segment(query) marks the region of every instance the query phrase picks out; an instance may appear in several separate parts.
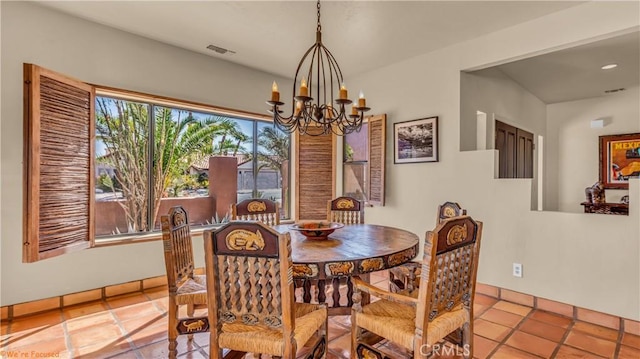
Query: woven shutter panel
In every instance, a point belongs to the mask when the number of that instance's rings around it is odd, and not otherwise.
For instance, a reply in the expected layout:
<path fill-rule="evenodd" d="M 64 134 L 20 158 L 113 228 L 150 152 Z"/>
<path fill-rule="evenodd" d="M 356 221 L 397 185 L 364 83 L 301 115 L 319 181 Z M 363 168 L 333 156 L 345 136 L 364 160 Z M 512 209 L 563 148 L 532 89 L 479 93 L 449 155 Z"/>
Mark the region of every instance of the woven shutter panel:
<path fill-rule="evenodd" d="M 24 123 L 25 129 L 24 152 L 24 179 L 25 187 L 24 200 L 23 262 L 31 262 L 94 246 L 94 151 L 95 129 L 94 119 L 95 91 L 92 86 L 31 64 L 24 64 Z"/>
<path fill-rule="evenodd" d="M 386 114 L 368 117 L 368 137 L 369 149 L 368 153 L 369 175 L 368 202 L 371 205 L 384 206 L 385 194 L 385 160 L 386 138 Z"/>
<path fill-rule="evenodd" d="M 331 135 L 313 136 L 296 134 L 297 172 L 296 200 L 297 206 L 296 219 L 311 220 L 326 220 L 327 216 L 326 207 L 327 202 L 335 197 L 335 154 L 334 150 L 335 146 L 335 135 Z"/>

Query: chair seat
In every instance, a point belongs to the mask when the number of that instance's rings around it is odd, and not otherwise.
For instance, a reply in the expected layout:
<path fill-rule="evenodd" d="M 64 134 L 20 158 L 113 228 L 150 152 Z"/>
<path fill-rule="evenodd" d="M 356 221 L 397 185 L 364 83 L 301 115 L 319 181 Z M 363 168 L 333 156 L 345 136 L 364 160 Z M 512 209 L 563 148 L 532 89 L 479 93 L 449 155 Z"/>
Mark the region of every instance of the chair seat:
<path fill-rule="evenodd" d="M 282 357 L 284 345 L 282 328 L 275 329 L 264 325 L 247 325 L 240 323 L 231 323 L 229 324 L 223 324 L 221 333 L 218 339 L 219 347 L 242 351 L 268 354 Z M 295 303 L 295 313 L 296 319 L 294 337 L 300 349 L 327 320 L 327 312 L 325 308 L 315 304 L 299 303 Z"/>
<path fill-rule="evenodd" d="M 360 327 L 368 330 L 376 334 L 401 345 L 410 350 L 414 350 L 416 309 L 406 305 L 383 300 L 379 300 L 362 307 L 362 313 L 356 313 L 356 324 Z M 469 320 L 468 312 L 460 306 L 439 316 L 429 323 L 427 334 L 427 344 L 432 345 L 439 341 Z"/>
<path fill-rule="evenodd" d="M 193 279 L 189 278 L 177 289 L 177 293 L 175 300 L 177 305 L 198 304 L 207 304 L 207 299 L 206 276 L 202 275 L 194 275 Z"/>

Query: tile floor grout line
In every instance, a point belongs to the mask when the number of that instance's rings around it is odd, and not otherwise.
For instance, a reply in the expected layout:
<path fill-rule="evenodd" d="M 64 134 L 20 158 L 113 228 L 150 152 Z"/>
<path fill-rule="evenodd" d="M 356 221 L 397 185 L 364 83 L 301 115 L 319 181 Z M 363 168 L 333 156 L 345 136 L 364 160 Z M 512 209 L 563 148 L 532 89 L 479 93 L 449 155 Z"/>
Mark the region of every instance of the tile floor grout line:
<path fill-rule="evenodd" d="M 618 336 L 616 344 L 616 347 L 614 351 L 614 358 L 618 358 L 619 357 L 619 353 L 622 348 L 622 342 L 624 334 L 624 321 L 620 318 L 620 323 L 618 331 Z"/>
<path fill-rule="evenodd" d="M 133 351 L 137 358 L 142 355 L 137 351 L 138 347 L 135 342 L 131 337 L 129 332 L 126 329 L 116 314 L 113 310 L 114 310 L 109 302 L 105 298 L 103 300 L 108 308 L 109 312 L 112 316 L 122 334 L 122 338 L 123 338 L 129 343 L 130 349 L 120 353 L 114 354 L 117 355 L 127 353 Z"/>
<path fill-rule="evenodd" d="M 579 330 L 581 329 L 576 329 L 577 332 L 590 338 L 612 342 L 606 338 L 599 336 L 595 334 Z M 564 344 L 564 345 L 583 351 L 603 359 L 603 356 L 588 349 L 576 347 L 570 344 Z M 606 328 L 608 327 L 601 326 L 597 324 L 592 323 L 578 320 L 579 319 L 573 319 L 571 326 L 571 330 L 575 326 L 576 322 L 580 322 L 602 327 Z M 618 358 L 617 354 L 614 348 L 614 354 L 613 358 Z M 620 336 L 622 332 L 618 329 L 618 336 Z M 613 342 L 616 344 L 616 348 L 617 346 L 617 342 Z M 563 341 L 567 339 L 563 339 Z"/>
<path fill-rule="evenodd" d="M 523 318 L 511 331 L 502 341 L 498 342 L 498 346 L 496 346 L 493 350 L 489 352 L 487 358 L 491 358 L 499 349 L 500 347 L 505 346 L 512 347 L 506 343 L 513 335 L 523 325 L 525 321 L 529 319 L 532 314 L 535 310 L 534 308 L 527 307 L 531 309 Z M 503 300 L 499 300 L 490 307 L 495 308 L 493 309 L 501 310 L 493 306 Z M 529 354 L 541 357 L 536 354 L 528 352 L 529 351 L 521 350 Z M 520 348 L 514 348 L 520 350 Z M 519 305 L 521 304 L 513 303 Z M 545 337 L 541 339 L 546 339 Z M 506 313 L 512 313 L 508 312 Z M 513 302 L 508 302 L 511 303 Z"/>
<path fill-rule="evenodd" d="M 67 320 L 64 315 L 64 312 L 61 311 L 63 332 L 65 343 L 71 359 L 75 357 L 74 353 L 75 351 L 72 344 L 71 335 L 68 329 L 67 322 Z"/>
<path fill-rule="evenodd" d="M 565 330 L 565 332 L 561 339 L 558 342 L 556 348 L 552 354 L 552 358 L 556 358 L 555 357 L 560 350 L 564 344 L 567 338 L 570 334 L 575 324 L 575 318 L 571 318 L 571 321 L 568 326 Z"/>

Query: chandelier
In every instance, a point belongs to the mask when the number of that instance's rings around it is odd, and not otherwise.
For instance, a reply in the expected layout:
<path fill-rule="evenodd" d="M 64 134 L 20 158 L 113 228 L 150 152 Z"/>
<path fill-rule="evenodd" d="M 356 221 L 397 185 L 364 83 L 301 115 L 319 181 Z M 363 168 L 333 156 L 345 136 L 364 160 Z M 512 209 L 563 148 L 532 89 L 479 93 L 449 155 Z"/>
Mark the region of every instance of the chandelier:
<path fill-rule="evenodd" d="M 329 50 L 322 44 L 320 13 L 320 1 L 317 0 L 317 27 L 315 44 L 308 49 L 298 64 L 293 83 L 293 98 L 290 116 L 286 117 L 281 115 L 283 111 L 279 108 L 285 104 L 281 101 L 276 81 L 273 82 L 271 100 L 266 102 L 271 106 L 269 112 L 273 114 L 274 123 L 282 130 L 291 133 L 297 130 L 301 133 L 314 136 L 334 133 L 338 135 L 342 135 L 360 130 L 365 112 L 371 109 L 366 106 L 365 98 L 361 90 L 358 100 L 354 102 L 348 98 L 348 91 L 344 84 L 342 72 L 336 60 Z M 298 94 L 296 96 L 296 85 L 301 75 Z M 346 107 L 351 104 L 351 111 L 347 111 Z M 309 70 L 301 70 L 307 66 Z M 338 94 L 337 98 L 333 95 Z"/>

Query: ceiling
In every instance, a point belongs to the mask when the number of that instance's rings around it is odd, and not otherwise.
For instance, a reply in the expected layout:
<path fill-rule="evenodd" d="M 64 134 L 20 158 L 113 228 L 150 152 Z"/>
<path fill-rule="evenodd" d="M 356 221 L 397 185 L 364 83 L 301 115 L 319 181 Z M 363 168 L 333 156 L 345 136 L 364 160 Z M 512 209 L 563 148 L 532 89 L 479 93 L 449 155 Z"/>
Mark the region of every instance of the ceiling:
<path fill-rule="evenodd" d="M 92 21 L 155 40 L 292 79 L 301 56 L 315 41 L 316 19 L 316 4 L 312 1 L 36 1 L 42 5 Z M 578 1 L 324 1 L 321 5 L 322 41 L 337 59 L 345 77 L 370 71 L 409 58 L 575 6 L 583 3 Z M 566 89 L 549 89 L 536 67 L 549 74 L 549 61 L 539 58 L 501 66 L 502 71 L 524 86 L 534 86 L 532 92 L 545 101 L 557 101 L 557 93 L 566 94 Z M 590 55 L 577 50 L 552 57 L 550 62 L 582 61 Z M 612 47 L 594 45 L 589 51 L 612 53 Z M 634 56 L 638 65 L 637 37 L 634 51 L 620 51 L 627 56 Z M 209 44 L 231 51 L 223 54 L 207 49 Z M 559 66 L 551 78 L 555 83 L 565 70 Z M 577 88 L 586 88 L 585 83 L 576 83 Z M 628 46 L 630 41 L 611 46 Z M 639 79 L 636 65 L 635 80 Z M 577 67 L 587 68 L 586 64 Z"/>
<path fill-rule="evenodd" d="M 516 82 L 547 104 L 590 98 L 606 95 L 606 91 L 618 92 L 639 85 L 640 79 L 640 37 L 639 32 L 631 33 L 562 50 L 501 65 L 496 67 Z M 617 68 L 604 70 L 600 67 L 609 64 L 617 64 Z"/>

